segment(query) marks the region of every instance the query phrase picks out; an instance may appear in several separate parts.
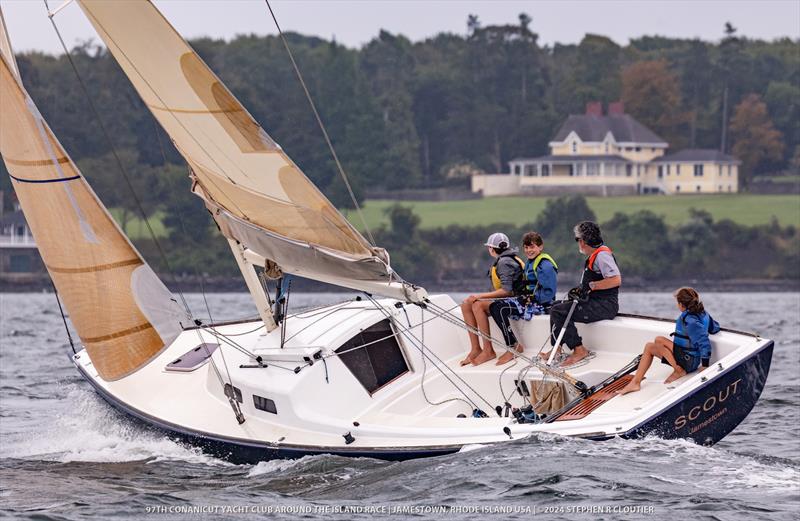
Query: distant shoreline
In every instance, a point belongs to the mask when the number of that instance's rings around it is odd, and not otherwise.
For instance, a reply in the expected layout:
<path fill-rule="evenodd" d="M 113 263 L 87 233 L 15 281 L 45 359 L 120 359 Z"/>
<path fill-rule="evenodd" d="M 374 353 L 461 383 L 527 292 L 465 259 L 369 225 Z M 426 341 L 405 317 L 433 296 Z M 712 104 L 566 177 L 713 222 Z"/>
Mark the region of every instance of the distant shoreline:
<path fill-rule="evenodd" d="M 715 280 L 688 279 L 676 280 L 648 280 L 638 277 L 631 277 L 623 280 L 623 291 L 633 293 L 656 292 L 670 292 L 682 286 L 691 286 L 703 292 L 800 292 L 800 279 L 737 279 Z M 200 281 L 196 276 L 184 277 L 173 282 L 169 276 L 162 276 L 162 280 L 166 283 L 170 290 L 191 293 L 228 293 L 235 292 L 246 293 L 247 289 L 241 277 L 209 277 Z M 471 279 L 419 282 L 430 293 L 462 293 L 486 291 L 487 281 L 483 278 Z M 0 293 L 27 293 L 52 292 L 52 287 L 49 279 L 45 277 L 32 280 L 16 282 L 0 281 Z M 339 293 L 356 291 L 329 285 L 306 279 L 295 279 L 292 289 L 297 292 Z M 566 273 L 559 277 L 559 292 L 565 291 L 578 283 L 579 276 Z"/>

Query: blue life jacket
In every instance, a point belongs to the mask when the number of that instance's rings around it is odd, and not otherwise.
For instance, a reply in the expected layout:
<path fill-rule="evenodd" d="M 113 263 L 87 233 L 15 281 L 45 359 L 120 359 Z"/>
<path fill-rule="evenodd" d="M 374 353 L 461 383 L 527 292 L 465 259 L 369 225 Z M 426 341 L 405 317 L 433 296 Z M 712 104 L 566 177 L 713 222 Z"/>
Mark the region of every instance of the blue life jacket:
<path fill-rule="evenodd" d="M 524 266 L 525 291 L 531 294 L 535 293 L 538 285 L 538 278 L 536 271 L 540 263 L 544 260 L 549 260 L 552 264 L 555 271 L 558 272 L 558 267 L 554 259 L 548 253 L 540 253 L 536 258 L 527 260 Z"/>
<path fill-rule="evenodd" d="M 690 337 L 686 333 L 686 317 L 690 311 L 684 311 L 676 320 L 676 324 L 675 331 L 671 334 L 674 345 L 679 346 L 687 355 L 697 357 L 701 356 L 700 348 L 692 344 Z M 692 314 L 700 320 L 708 334 L 714 334 L 719 332 L 719 324 L 705 311 L 700 314 Z"/>

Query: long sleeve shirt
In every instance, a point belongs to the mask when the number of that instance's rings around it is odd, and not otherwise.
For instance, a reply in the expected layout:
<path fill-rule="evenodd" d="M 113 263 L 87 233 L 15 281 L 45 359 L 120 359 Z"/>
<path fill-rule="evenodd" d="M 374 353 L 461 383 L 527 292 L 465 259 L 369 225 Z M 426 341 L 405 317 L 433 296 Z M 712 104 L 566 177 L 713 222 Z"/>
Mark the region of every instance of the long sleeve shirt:
<path fill-rule="evenodd" d="M 720 326 L 708 313 L 696 314 L 684 312 L 679 320 L 683 320 L 684 326 L 684 334 L 689 337 L 690 344 L 693 351 L 698 352 L 703 366 L 708 367 L 711 355 L 711 346 L 709 338 L 709 333 L 714 334 L 720 330 Z"/>
<path fill-rule="evenodd" d="M 538 286 L 534 293 L 534 301 L 540 304 L 548 304 L 554 300 L 557 292 L 557 273 L 552 263 L 548 259 L 543 259 L 536 268 L 536 275 L 538 282 Z"/>

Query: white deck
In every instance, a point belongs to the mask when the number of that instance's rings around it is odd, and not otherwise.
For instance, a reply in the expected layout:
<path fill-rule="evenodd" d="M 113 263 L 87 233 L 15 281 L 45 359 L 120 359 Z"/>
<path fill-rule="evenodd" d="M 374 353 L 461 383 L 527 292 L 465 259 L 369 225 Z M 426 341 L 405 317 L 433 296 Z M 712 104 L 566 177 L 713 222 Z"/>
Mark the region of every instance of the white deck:
<path fill-rule="evenodd" d="M 510 427 L 514 439 L 542 431 L 566 435 L 611 434 L 631 429 L 725 369 L 748 356 L 767 340 L 725 331 L 711 337 L 714 349 L 712 367 L 701 373 L 693 373 L 668 386 L 661 383 L 672 370 L 656 360 L 639 392 L 611 399 L 583 419 L 539 424 L 516 424 L 513 418 L 497 417 L 492 409 L 510 395 L 515 408 L 528 403 L 514 389 L 514 381 L 526 363 L 519 361 L 512 367 L 495 365 L 493 361 L 476 367 L 458 364 L 470 348 L 465 330 L 416 306 L 394 307 L 395 301 L 380 301 L 396 325 L 405 330 L 398 338 L 410 370 L 370 395 L 337 356 L 293 372 L 303 354 L 319 349 L 327 356 L 361 330 L 385 318 L 369 301 L 346 303 L 290 316 L 287 323 L 285 350 L 280 350 L 280 329 L 265 335 L 258 321 L 217 327 L 216 331 L 264 358 L 269 368 L 238 368 L 253 363 L 252 358 L 217 339 L 209 330 L 188 330 L 146 367 L 120 381 L 106 382 L 97 376 L 84 350 L 76 360 L 101 388 L 132 408 L 162 422 L 214 436 L 301 446 L 357 448 L 418 447 L 509 441 L 502 428 Z M 673 323 L 650 319 L 619 317 L 613 320 L 578 326 L 587 347 L 596 354 L 591 360 L 569 370 L 569 374 L 591 386 L 620 370 L 642 351 L 644 343 L 672 331 Z M 226 382 L 230 378 L 243 395 L 242 411 L 247 421 L 239 426 L 212 365 L 208 363 L 191 372 L 181 373 L 164 370 L 167 364 L 204 341 L 222 344 L 212 357 Z M 426 361 L 424 388 L 431 402 L 465 397 L 444 375 L 457 382 L 461 390 L 490 416 L 486 418 L 471 418 L 472 406 L 460 401 L 431 406 L 422 394 L 423 358 L 414 341 L 424 334 L 426 348 L 444 363 Z M 521 324 L 520 339 L 526 345 L 525 356 L 536 356 L 549 331 L 548 317 L 537 317 Z M 255 409 L 252 394 L 274 399 L 278 415 Z M 441 295 L 431 299 L 458 319 L 458 309 L 450 297 Z M 542 381 L 543 375 L 534 367 L 525 374 L 525 382 Z M 356 442 L 346 446 L 342 435 L 351 432 Z"/>

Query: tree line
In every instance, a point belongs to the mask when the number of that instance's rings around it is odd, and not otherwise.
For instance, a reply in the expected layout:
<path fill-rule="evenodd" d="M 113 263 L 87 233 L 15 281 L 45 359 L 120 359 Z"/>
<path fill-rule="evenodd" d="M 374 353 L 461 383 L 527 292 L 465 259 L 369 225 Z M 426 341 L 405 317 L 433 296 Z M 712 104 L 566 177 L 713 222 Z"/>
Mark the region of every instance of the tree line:
<path fill-rule="evenodd" d="M 663 217 L 647 210 L 631 214 L 616 213 L 609 221 L 600 223 L 605 242 L 612 249 L 625 276 L 650 281 L 675 280 L 696 280 L 717 281 L 739 279 L 800 279 L 797 268 L 800 263 L 800 234 L 794 226 L 783 227 L 776 221 L 766 225 L 748 227 L 726 219 L 715 221 L 709 213 L 700 209 L 691 209 L 689 221 L 676 226 L 667 225 Z M 407 279 L 435 285 L 460 281 L 467 283 L 485 277 L 492 260 L 481 246 L 492 232 L 505 232 L 521 251 L 521 236 L 528 231 L 537 231 L 544 237 L 546 251 L 554 256 L 562 273 L 577 275 L 583 266 L 584 257 L 579 253 L 574 241 L 573 226 L 583 220 L 598 221 L 583 195 L 551 198 L 540 215 L 515 225 L 492 225 L 469 227 L 455 225 L 437 229 L 419 229 L 419 219 L 410 208 L 398 204 L 386 210 L 391 224 L 377 230 L 376 240 L 391 251 L 393 266 Z"/>
<path fill-rule="evenodd" d="M 523 13 L 513 24 L 482 26 L 477 17 L 469 17 L 466 34 L 443 33 L 418 43 L 385 31 L 358 50 L 319 38 L 289 33 L 288 40 L 359 199 L 367 188 L 442 187 L 471 171 L 504 172 L 510 158 L 548 153 L 547 144 L 568 114 L 582 113 L 588 101 L 623 101 L 628 112 L 668 141 L 673 150 L 689 147 L 721 149 L 743 160 L 742 179 L 769 172 L 798 169 L 800 158 L 800 41 L 786 38 L 768 42 L 740 37 L 729 24 L 721 29 L 719 42 L 644 36 L 621 46 L 605 36 L 587 34 L 579 44 L 541 46 L 532 19 Z M 234 93 L 307 174 L 339 207 L 352 205 L 279 38 L 248 35 L 230 41 L 198 39 L 191 44 Z M 128 196 L 120 191 L 108 143 L 95 120 L 66 58 L 34 53 L 17 55 L 27 89 L 74 159 L 85 161 L 85 173 L 93 183 L 110 187 L 98 191 L 124 206 Z M 72 49 L 73 58 L 115 144 L 145 186 L 153 186 L 160 166 L 183 163 L 106 50 L 88 41 Z M 3 188 L 8 189 L 7 176 L 2 175 Z"/>
<path fill-rule="evenodd" d="M 568 114 L 583 113 L 586 102 L 623 100 L 626 110 L 669 142 L 673 150 L 689 147 L 722 149 L 741 158 L 744 183 L 755 176 L 781 171 L 798 171 L 800 152 L 800 41 L 787 38 L 767 42 L 740 37 L 731 25 L 721 28 L 719 41 L 645 36 L 621 46 L 605 36 L 587 34 L 579 44 L 540 45 L 533 19 L 524 14 L 509 24 L 484 26 L 472 15 L 463 34 L 444 33 L 417 43 L 384 30 L 360 49 L 350 49 L 331 40 L 290 33 L 286 36 L 359 201 L 366 190 L 438 187 L 461 184 L 470 172 L 504 172 L 510 158 L 548 153 L 547 144 Z M 102 133 L 66 57 L 30 52 L 17 56 L 24 83 L 49 124 L 105 203 L 121 210 L 123 224 L 138 212 L 113 156 L 109 137 L 130 176 L 146 215 L 160 213 L 178 257 L 176 266 L 189 271 L 194 261 L 211 273 L 233 273 L 234 264 L 221 260 L 218 250 L 226 248 L 198 199 L 190 194 L 186 166 L 107 51 L 89 40 L 73 48 L 71 55 L 110 135 Z M 200 38 L 191 44 L 261 124 L 337 207 L 353 206 L 279 38 L 247 35 L 228 41 Z M 420 265 L 430 266 L 425 276 L 437 279 L 467 268 L 454 257 L 406 248 L 415 233 L 432 246 L 443 240 L 448 252 L 459 251 L 448 237 L 485 235 L 486 230 L 465 228 L 422 231 L 414 227 L 415 216 L 406 210 L 393 209 L 392 226 L 378 233 L 407 274 Z M 669 241 L 682 231 L 668 228 L 657 215 L 618 216 L 606 224 L 611 234 L 620 229 L 637 238 L 637 248 L 648 252 L 648 225 L 663 231 Z M 768 237 L 768 231 L 710 220 L 699 213 L 691 221 L 711 244 L 727 233 Z M 667 262 L 642 255 L 634 273 L 666 272 L 652 263 Z M 8 207 L 13 193 L 4 165 L 0 164 L 0 185 Z M 784 254 L 758 265 L 771 273 L 783 273 Z M 792 245 L 794 231 L 771 230 Z M 682 255 L 669 260 L 670 271 L 684 261 Z M 429 264 L 418 261 L 427 254 L 437 258 Z M 147 241 L 140 241 L 142 250 L 152 249 Z M 726 252 L 721 243 L 713 251 Z"/>

